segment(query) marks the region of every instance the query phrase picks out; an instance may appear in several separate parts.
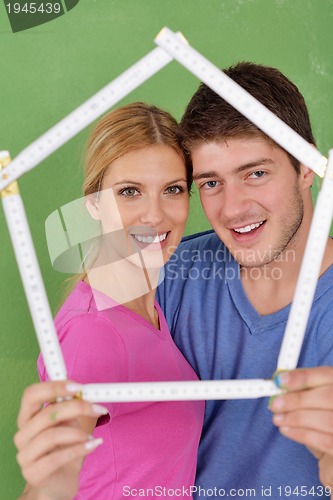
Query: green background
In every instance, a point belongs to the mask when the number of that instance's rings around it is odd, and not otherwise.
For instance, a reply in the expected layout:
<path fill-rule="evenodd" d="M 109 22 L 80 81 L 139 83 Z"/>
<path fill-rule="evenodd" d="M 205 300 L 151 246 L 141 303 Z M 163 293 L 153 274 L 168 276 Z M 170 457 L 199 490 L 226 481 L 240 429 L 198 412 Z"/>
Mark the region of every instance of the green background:
<path fill-rule="evenodd" d="M 0 120 L 0 149 L 8 149 L 13 157 L 49 128 L 153 48 L 153 39 L 164 25 L 183 32 L 191 44 L 218 65 L 223 67 L 241 60 L 249 60 L 278 67 L 297 84 L 307 100 L 319 149 L 326 155 L 333 142 L 332 128 L 333 116 L 333 0 L 81 0 L 73 10 L 53 21 L 13 35 L 3 4 L 0 4 L 0 81 L 1 97 Z M 0 271 L 0 315 L 1 319 L 0 340 L 1 409 L 0 432 L 0 499 L 16 499 L 24 484 L 15 461 L 15 450 L 12 443 L 20 397 L 25 386 L 37 379 L 35 366 L 38 348 L 3 214 L 0 209 Z M 81 161 L 83 145 L 90 130 L 86 129 L 19 181 L 52 311 L 60 305 L 62 293 L 61 282 L 67 277 L 53 271 L 48 256 L 44 232 L 44 221 L 57 208 L 81 195 Z M 172 63 L 123 100 L 120 104 L 138 100 L 151 102 L 167 109 L 178 118 L 198 84 L 197 79 L 176 63 Z M 201 211 L 197 194 L 193 194 L 187 232 L 195 232 L 210 227 Z"/>

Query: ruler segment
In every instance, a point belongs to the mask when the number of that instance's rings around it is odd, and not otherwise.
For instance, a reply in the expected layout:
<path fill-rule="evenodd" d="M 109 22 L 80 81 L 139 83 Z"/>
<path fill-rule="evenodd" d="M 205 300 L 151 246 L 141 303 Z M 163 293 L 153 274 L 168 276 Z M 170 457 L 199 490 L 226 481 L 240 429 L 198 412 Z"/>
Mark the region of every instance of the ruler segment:
<path fill-rule="evenodd" d="M 7 223 L 17 263 L 23 284 L 24 289 L 40 348 L 42 352 L 46 368 L 50 379 L 55 380 L 62 380 L 66 379 L 66 370 L 52 316 L 34 246 L 26 214 L 16 181 L 1 192 L 2 202 Z M 6 166 L 10 161 L 9 152 L 3 151 L 0 154 L 0 169 Z"/>
<path fill-rule="evenodd" d="M 159 48 L 155 48 L 109 84 L 80 106 L 50 129 L 27 147 L 14 159 L 0 175 L 0 191 L 19 177 L 33 168 L 59 148 L 123 98 L 169 63 L 172 59 L 165 51 Z"/>
<path fill-rule="evenodd" d="M 327 160 L 314 146 L 310 144 L 291 128 L 250 94 L 192 47 L 169 29 L 165 26 L 157 36 L 155 40 L 156 44 L 168 52 L 171 56 L 213 90 L 269 136 L 277 143 L 303 164 L 314 170 L 317 175 L 323 178 L 326 168 Z"/>
<path fill-rule="evenodd" d="M 315 293 L 330 230 L 333 214 L 333 150 L 330 150 L 328 165 L 321 189 L 319 192 L 309 233 L 295 292 L 285 331 L 277 365 L 277 370 L 290 370 L 296 368 L 302 345 L 313 300 Z"/>
<path fill-rule="evenodd" d="M 276 386 L 272 380 L 256 379 L 249 380 L 195 381 L 124 383 L 100 384 L 88 384 L 84 386 L 82 393 L 82 398 L 94 402 L 136 402 L 190 400 L 203 400 L 248 399 L 264 397 L 276 395 L 282 392 Z"/>

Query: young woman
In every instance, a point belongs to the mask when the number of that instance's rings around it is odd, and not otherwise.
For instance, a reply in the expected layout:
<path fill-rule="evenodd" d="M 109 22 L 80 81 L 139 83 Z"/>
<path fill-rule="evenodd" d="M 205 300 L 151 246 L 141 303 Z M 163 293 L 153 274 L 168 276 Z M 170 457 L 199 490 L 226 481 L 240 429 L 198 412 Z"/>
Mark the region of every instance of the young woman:
<path fill-rule="evenodd" d="M 84 189 L 87 210 L 100 226 L 101 235 L 93 249 L 89 249 L 89 260 L 85 262 L 86 270 L 58 313 L 55 321 L 69 376 L 75 382 L 48 382 L 29 387 L 24 395 L 18 421 L 19 430 L 15 438 L 20 466 L 28 485 L 23 498 L 65 499 L 70 498 L 108 500 L 132 496 L 140 491 L 156 497 L 163 488 L 184 491 L 194 484 L 197 450 L 202 425 L 204 402 L 108 403 L 103 407 L 74 399 L 52 404 L 41 410 L 40 404 L 72 395 L 79 389 L 78 383 L 183 380 L 196 380 L 197 376 L 172 341 L 163 315 L 155 299 L 155 292 L 161 267 L 170 257 L 181 239 L 187 218 L 191 172 L 180 146 L 177 123 L 168 113 L 142 103 L 135 103 L 111 112 L 98 123 L 88 143 L 86 158 Z M 41 380 L 48 380 L 42 358 L 37 363 Z"/>

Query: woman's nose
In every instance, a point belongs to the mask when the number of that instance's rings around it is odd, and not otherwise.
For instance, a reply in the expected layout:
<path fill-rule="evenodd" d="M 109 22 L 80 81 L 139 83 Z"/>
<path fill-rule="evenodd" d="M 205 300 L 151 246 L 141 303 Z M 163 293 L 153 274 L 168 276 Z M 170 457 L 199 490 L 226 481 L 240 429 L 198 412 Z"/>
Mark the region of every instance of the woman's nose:
<path fill-rule="evenodd" d="M 145 225 L 149 225 L 153 227 L 160 225 L 164 217 L 164 213 L 161 201 L 155 199 L 147 200 L 142 208 L 142 211 L 140 215 L 140 222 Z"/>

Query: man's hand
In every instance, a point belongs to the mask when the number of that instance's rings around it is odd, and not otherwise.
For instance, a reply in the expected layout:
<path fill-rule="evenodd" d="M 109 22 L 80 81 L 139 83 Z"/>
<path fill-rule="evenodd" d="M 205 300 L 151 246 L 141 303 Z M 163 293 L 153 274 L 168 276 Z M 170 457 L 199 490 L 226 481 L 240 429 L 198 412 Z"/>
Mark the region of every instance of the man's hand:
<path fill-rule="evenodd" d="M 276 382 L 279 387 L 288 391 L 284 394 L 272 398 L 270 402 L 270 408 L 273 413 L 273 423 L 278 426 L 281 433 L 291 439 L 307 446 L 318 460 L 319 470 L 319 477 L 322 484 L 333 489 L 333 367 L 314 367 L 316 368 L 299 369 L 288 372 L 281 372 L 276 378 Z"/>

